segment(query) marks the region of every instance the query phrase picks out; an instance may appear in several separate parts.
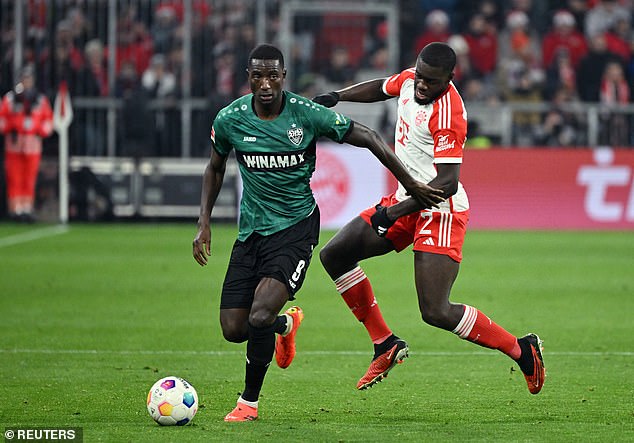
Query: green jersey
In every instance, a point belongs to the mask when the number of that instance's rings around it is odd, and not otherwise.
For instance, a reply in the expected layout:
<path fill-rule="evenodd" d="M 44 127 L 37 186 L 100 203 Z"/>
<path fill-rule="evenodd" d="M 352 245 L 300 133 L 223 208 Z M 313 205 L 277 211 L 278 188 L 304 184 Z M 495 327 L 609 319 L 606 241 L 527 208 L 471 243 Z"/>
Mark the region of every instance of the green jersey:
<path fill-rule="evenodd" d="M 236 155 L 243 184 L 243 192 L 240 204 L 239 240 L 244 241 L 253 231 L 263 235 L 269 235 L 289 227 L 309 216 L 317 205 L 310 187 L 310 180 L 315 168 L 317 139 L 324 136 L 340 143 L 353 124 L 349 118 L 291 92 L 284 91 L 283 106 L 279 116 L 271 121 L 259 119 L 252 108 L 252 93 L 239 98 L 219 112 L 213 123 L 211 135 L 215 151 L 224 157 L 233 149 Z"/>

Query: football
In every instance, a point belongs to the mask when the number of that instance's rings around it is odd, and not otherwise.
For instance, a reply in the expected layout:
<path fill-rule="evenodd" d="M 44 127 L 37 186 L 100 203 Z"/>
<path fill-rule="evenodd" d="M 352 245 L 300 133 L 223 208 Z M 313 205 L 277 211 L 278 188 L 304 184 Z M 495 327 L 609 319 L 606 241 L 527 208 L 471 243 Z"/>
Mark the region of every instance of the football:
<path fill-rule="evenodd" d="M 147 396 L 147 408 L 150 415 L 158 424 L 168 426 L 173 425 L 182 426 L 191 422 L 197 412 L 198 406 L 198 397 L 195 388 L 187 381 L 179 377 L 171 376 L 158 380 L 151 388 Z"/>

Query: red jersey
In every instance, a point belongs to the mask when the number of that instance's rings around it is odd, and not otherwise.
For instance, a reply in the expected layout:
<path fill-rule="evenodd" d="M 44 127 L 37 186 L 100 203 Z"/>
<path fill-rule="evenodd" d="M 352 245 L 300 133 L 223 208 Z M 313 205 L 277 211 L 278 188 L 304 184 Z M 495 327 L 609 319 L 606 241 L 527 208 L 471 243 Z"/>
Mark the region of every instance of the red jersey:
<path fill-rule="evenodd" d="M 563 34 L 555 31 L 551 31 L 544 36 L 542 43 L 542 48 L 543 66 L 548 69 L 555 60 L 558 51 L 564 51 L 568 52 L 572 64 L 576 68 L 580 61 L 586 54 L 588 50 L 584 35 L 577 31 L 567 34 Z"/>
<path fill-rule="evenodd" d="M 25 135 L 35 135 L 41 137 L 47 137 L 53 132 L 53 112 L 49 100 L 43 94 L 38 94 L 32 103 L 27 104 L 23 103 L 16 103 L 16 97 L 14 92 L 10 91 L 4 96 L 0 105 L 0 132 L 7 134 L 12 132 Z M 24 111 L 27 106 L 30 108 L 28 113 Z"/>
<path fill-rule="evenodd" d="M 386 79 L 383 85 L 383 92 L 389 95 L 398 97 L 398 113 L 395 134 L 395 153 L 404 164 L 415 179 L 427 183 L 438 175 L 434 164 L 445 163 L 462 163 L 464 146 L 467 129 L 467 112 L 460 95 L 451 81 L 445 92 L 433 102 L 426 105 L 419 105 L 414 98 L 414 67 Z M 466 211 L 469 207 L 467 195 L 461 183 L 458 183 L 458 190 L 454 195 L 433 211 Z M 399 182 L 396 196 L 399 202 L 407 198 L 406 191 Z"/>

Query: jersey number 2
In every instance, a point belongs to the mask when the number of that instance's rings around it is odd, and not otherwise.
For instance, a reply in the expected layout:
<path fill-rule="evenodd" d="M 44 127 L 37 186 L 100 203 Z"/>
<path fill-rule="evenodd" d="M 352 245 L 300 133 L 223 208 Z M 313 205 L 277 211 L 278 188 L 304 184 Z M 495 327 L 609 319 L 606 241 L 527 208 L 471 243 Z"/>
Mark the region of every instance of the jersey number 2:
<path fill-rule="evenodd" d="M 433 219 L 433 216 L 431 212 L 422 212 L 420 214 L 423 219 L 427 219 L 421 229 L 419 233 L 421 235 L 429 235 L 433 234 L 431 229 L 426 229 Z"/>

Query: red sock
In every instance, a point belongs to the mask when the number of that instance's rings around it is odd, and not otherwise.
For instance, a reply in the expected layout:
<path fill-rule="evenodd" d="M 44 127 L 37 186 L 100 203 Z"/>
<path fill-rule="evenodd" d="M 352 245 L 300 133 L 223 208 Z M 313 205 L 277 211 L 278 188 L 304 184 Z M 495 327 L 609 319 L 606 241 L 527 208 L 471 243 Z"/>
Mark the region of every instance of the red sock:
<path fill-rule="evenodd" d="M 459 323 L 452 332 L 465 339 L 484 347 L 497 349 L 514 359 L 518 359 L 521 354 L 521 350 L 517 341 L 517 338 L 495 323 L 477 309 L 468 305 L 464 305 L 465 309 L 463 316 Z"/>
<path fill-rule="evenodd" d="M 368 332 L 373 343 L 377 344 L 382 342 L 393 334 L 385 322 L 373 293 L 372 287 L 363 270 L 358 265 L 357 267 L 336 279 L 335 284 L 342 297 L 357 319 L 363 323 Z"/>

